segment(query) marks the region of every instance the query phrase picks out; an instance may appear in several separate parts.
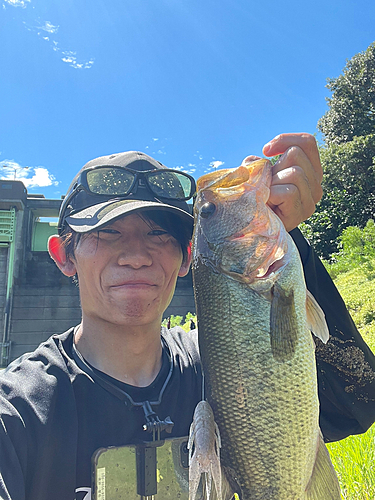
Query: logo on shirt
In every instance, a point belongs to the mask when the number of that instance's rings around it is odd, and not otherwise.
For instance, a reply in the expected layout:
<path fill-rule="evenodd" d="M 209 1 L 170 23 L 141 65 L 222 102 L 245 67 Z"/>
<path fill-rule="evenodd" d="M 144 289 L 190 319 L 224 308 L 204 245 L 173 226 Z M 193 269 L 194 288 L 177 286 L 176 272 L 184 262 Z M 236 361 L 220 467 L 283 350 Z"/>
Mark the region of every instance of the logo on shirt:
<path fill-rule="evenodd" d="M 76 500 L 91 500 L 92 496 L 91 495 L 91 488 L 85 487 L 80 487 L 75 490 L 76 494 Z"/>

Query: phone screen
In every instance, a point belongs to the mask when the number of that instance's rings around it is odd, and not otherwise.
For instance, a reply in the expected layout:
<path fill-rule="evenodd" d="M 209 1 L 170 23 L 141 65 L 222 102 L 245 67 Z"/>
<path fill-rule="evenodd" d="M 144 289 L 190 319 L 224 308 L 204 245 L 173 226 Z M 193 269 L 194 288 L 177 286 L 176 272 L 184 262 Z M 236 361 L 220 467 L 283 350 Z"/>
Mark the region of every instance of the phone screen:
<path fill-rule="evenodd" d="M 93 492 L 94 500 L 164 500 L 171 499 L 188 500 L 189 496 L 188 489 L 189 476 L 188 471 L 188 457 L 189 453 L 187 447 L 188 438 L 185 437 L 118 447 L 103 448 L 96 451 L 93 457 Z M 197 500 L 201 497 L 201 491 L 198 491 Z"/>

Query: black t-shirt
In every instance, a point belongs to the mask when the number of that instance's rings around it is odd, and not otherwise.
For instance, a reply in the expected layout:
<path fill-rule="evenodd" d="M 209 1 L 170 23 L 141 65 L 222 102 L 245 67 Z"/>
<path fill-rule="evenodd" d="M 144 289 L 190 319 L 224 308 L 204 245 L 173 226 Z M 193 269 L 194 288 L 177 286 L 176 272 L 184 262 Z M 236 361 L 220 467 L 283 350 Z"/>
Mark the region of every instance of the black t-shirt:
<path fill-rule="evenodd" d="M 327 345 L 313 337 L 317 345 L 316 354 L 318 381 L 318 391 L 321 410 L 320 415 L 320 425 L 326 442 L 340 440 L 352 434 L 359 434 L 365 432 L 375 420 L 375 356 L 361 337 L 337 289 L 323 265 L 299 230 L 295 229 L 290 233 L 299 250 L 304 269 L 306 285 L 324 311 L 330 335 L 330 339 Z"/>
<path fill-rule="evenodd" d="M 146 437 L 142 428 L 145 421 L 142 407 L 132 405 L 122 393 L 126 392 L 136 401 L 141 401 L 143 397 L 157 398 L 164 387 L 160 403 L 152 408 L 163 421 L 168 415 L 174 423 L 172 436 L 184 436 L 188 434 L 195 406 L 201 398 L 202 375 L 198 351 L 196 330 L 188 333 L 177 327 L 171 330 L 162 329 L 164 353 L 161 372 L 148 388 L 133 388 L 114 380 L 77 359 L 73 349 L 73 329 L 63 334 L 53 336 L 34 351 L 14 361 L 0 377 L 0 498 L 8 500 L 47 500 L 90 499 L 91 455 L 100 447 L 128 445 Z M 323 347 L 317 342 L 317 365 L 319 396 L 321 406 L 320 425 L 326 441 L 342 439 L 348 435 L 364 432 L 375 421 L 375 358 L 358 333 L 334 285 L 320 262 L 299 231 L 295 230 L 291 233 L 298 246 L 304 267 L 307 286 L 319 302 L 326 315 L 331 337 L 328 345 Z M 111 386 L 115 386 L 121 392 L 116 392 Z M 170 379 L 165 383 L 171 371 Z"/>
<path fill-rule="evenodd" d="M 66 500 L 76 498 L 82 500 L 90 489 L 91 481 L 91 459 L 94 452 L 103 447 L 124 445 L 152 438 L 142 430 L 145 419 L 142 407 L 133 405 L 123 398 L 106 388 L 103 379 L 119 388 L 121 392 L 129 387 L 99 372 L 82 369 L 76 362 L 73 353 L 73 328 L 66 333 L 53 336 L 34 351 L 14 361 L 0 377 L 0 415 L 0 498 L 16 500 Z M 197 347 L 196 331 L 187 333 L 179 327 L 169 331 L 163 328 L 164 362 L 160 373 L 149 387 L 130 390 L 135 400 L 139 400 L 144 396 L 157 400 L 166 378 L 170 375 L 159 404 L 151 406 L 161 420 L 169 416 L 174 423 L 172 434 L 162 433 L 161 438 L 187 435 L 193 416 L 194 409 L 201 397 L 201 370 Z"/>
<path fill-rule="evenodd" d="M 86 394 L 75 392 L 78 396 L 77 403 L 78 425 L 77 462 L 77 487 L 87 484 L 91 468 L 91 460 L 93 453 L 101 447 L 118 446 L 152 440 L 152 434 L 145 432 L 143 428 L 146 421 L 142 403 L 147 401 L 160 420 L 170 417 L 174 425 L 171 433 L 161 432 L 161 439 L 169 437 L 188 435 L 195 406 L 200 399 L 201 375 L 199 360 L 195 346 L 191 349 L 196 340 L 196 332 L 185 333 L 180 327 L 170 331 L 164 330 L 162 340 L 163 349 L 161 371 L 148 387 L 135 387 L 115 379 L 91 366 L 81 358 L 81 363 L 76 356 L 76 352 L 72 352 L 69 341 L 69 352 L 80 368 L 94 380 L 107 394 L 95 393 L 95 398 L 89 402 Z M 88 390 L 83 385 L 77 390 Z M 193 352 L 195 362 L 191 356 Z"/>

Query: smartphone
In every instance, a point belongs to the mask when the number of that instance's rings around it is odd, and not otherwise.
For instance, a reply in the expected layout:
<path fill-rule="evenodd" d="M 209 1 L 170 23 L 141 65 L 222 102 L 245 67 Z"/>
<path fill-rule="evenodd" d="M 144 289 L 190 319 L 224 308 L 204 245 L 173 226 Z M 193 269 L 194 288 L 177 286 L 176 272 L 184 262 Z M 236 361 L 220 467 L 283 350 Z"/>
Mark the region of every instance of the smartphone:
<path fill-rule="evenodd" d="M 118 447 L 101 448 L 95 452 L 92 460 L 93 470 L 93 500 L 183 500 L 189 500 L 189 473 L 188 464 L 189 452 L 187 448 L 188 437 L 182 437 Z M 200 487 L 197 494 L 197 500 L 202 499 L 202 488 Z"/>

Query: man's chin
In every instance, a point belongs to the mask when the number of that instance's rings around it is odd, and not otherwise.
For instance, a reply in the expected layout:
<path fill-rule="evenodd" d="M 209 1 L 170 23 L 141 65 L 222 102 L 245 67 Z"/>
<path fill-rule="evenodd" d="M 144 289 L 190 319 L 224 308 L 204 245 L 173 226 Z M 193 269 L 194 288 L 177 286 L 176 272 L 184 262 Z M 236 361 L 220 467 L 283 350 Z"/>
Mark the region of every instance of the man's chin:
<path fill-rule="evenodd" d="M 140 324 L 147 324 L 151 322 L 157 321 L 163 316 L 156 304 L 151 303 L 153 302 L 148 302 L 133 300 L 131 304 L 127 303 L 125 307 L 122 304 L 118 309 L 118 313 L 113 315 L 113 320 L 118 319 L 121 323 L 125 322 L 125 324 L 131 322 L 135 321 Z"/>

